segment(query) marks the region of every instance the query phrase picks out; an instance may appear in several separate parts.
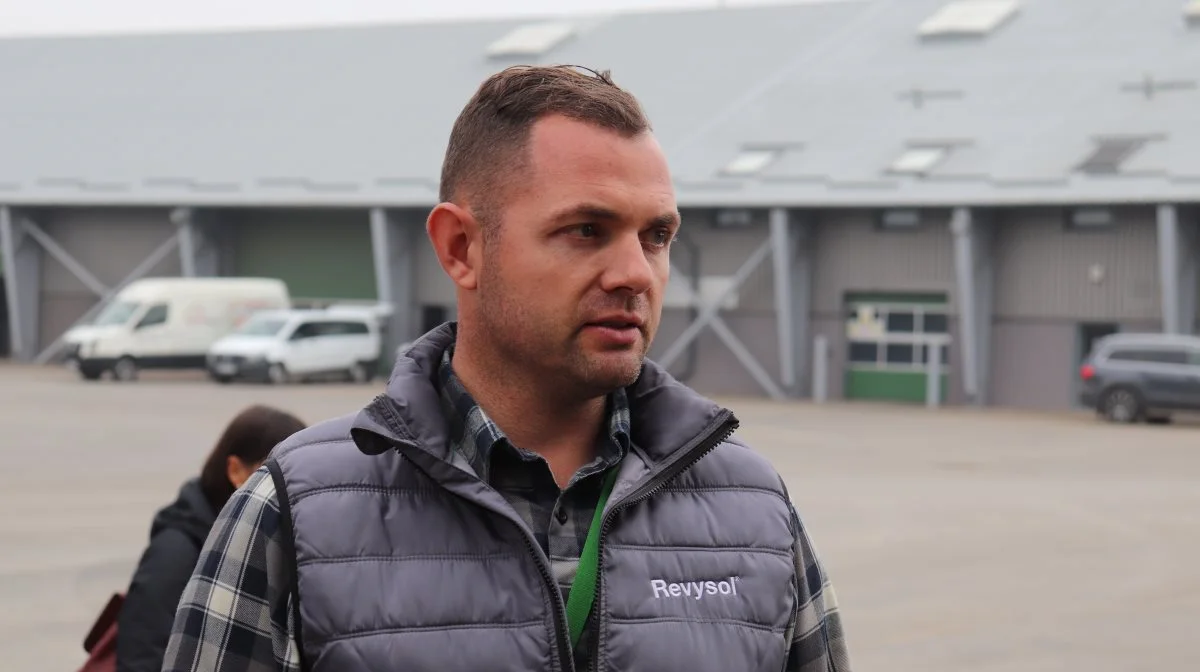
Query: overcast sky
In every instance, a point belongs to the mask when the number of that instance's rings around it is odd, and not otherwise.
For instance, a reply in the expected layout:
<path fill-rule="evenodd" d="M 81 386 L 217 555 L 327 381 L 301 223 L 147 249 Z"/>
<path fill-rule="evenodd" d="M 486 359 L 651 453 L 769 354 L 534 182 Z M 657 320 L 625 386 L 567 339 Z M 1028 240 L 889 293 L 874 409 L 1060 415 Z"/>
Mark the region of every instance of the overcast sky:
<path fill-rule="evenodd" d="M 470 15 L 509 16 L 580 13 L 617 10 L 731 6 L 841 1 L 837 0 L 0 0 L 0 35 L 60 34 L 196 30 L 247 27 L 311 25 L 462 18 Z"/>

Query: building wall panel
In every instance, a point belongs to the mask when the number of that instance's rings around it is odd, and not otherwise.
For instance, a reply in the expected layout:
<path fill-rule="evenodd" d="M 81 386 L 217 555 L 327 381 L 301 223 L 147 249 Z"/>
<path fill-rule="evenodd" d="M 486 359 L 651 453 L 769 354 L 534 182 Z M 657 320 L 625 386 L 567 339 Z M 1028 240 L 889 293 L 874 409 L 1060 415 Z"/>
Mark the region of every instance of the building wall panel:
<path fill-rule="evenodd" d="M 6 277 L 0 272 L 0 358 L 6 358 L 11 355 L 10 332 L 10 316 L 7 302 Z"/>
<path fill-rule="evenodd" d="M 31 216 L 37 224 L 100 282 L 109 287 L 115 286 L 158 247 L 177 232 L 170 223 L 167 209 L 80 208 L 40 211 Z M 47 347 L 100 299 L 70 271 L 48 253 L 43 252 L 41 271 L 42 294 L 39 321 L 40 347 Z M 180 257 L 177 251 L 170 254 L 146 275 L 151 276 L 177 276 L 180 272 Z"/>
<path fill-rule="evenodd" d="M 741 227 L 721 228 L 716 226 L 716 211 L 705 209 L 683 210 L 680 240 L 671 248 L 672 281 L 692 282 L 688 275 L 696 264 L 701 277 L 732 276 L 769 237 L 767 210 L 752 210 L 750 224 Z M 774 300 L 774 281 L 772 261 L 769 255 L 737 289 L 738 303 L 736 309 L 721 311 L 721 317 L 775 382 L 779 382 L 779 361 Z M 705 395 L 762 396 L 767 393 L 710 327 L 706 327 L 693 342 L 694 364 L 688 372 L 686 354 L 669 369 Z M 650 354 L 654 360 L 677 341 L 678 336 L 692 321 L 687 309 L 665 308 L 661 327 Z"/>
<path fill-rule="evenodd" d="M 1064 409 L 1073 406 L 1073 380 L 1077 349 L 1077 329 L 1074 323 L 1063 321 L 1030 321 L 1000 320 L 994 324 L 992 334 L 991 385 L 990 403 L 1004 407 L 1038 409 Z"/>
<path fill-rule="evenodd" d="M 870 213 L 858 211 L 833 211 L 821 217 L 815 233 L 814 311 L 821 319 L 841 316 L 844 297 L 847 292 L 947 292 L 953 311 L 955 283 L 952 241 L 948 226 L 949 212 L 928 212 L 916 230 L 878 230 Z"/>
<path fill-rule="evenodd" d="M 690 376 L 686 375 L 687 355 L 681 356 L 668 370 L 702 394 L 716 396 L 746 396 L 763 397 L 766 393 L 719 337 L 707 327 L 694 341 L 696 349 L 695 364 Z M 775 317 L 771 314 L 734 312 L 723 316 L 729 327 L 778 385 L 779 379 L 779 361 Z M 649 356 L 655 360 L 673 343 L 690 322 L 686 310 L 666 309 L 657 335 Z"/>
<path fill-rule="evenodd" d="M 1161 316 L 1158 271 L 1156 222 L 1153 208 L 1116 208 L 1117 217 L 1114 227 L 1095 230 L 1072 230 L 1064 226 L 1062 212 L 1053 209 L 1006 212 L 999 220 L 996 243 L 996 291 L 995 314 L 998 319 L 1060 319 L 1102 321 L 1158 321 Z M 1092 275 L 1094 267 L 1103 273 L 1099 277 Z"/>
<path fill-rule="evenodd" d="M 364 210 L 345 209 L 272 210 L 240 211 L 232 228 L 232 266 L 234 275 L 273 277 L 286 281 L 293 299 L 340 299 L 349 300 L 376 299 L 377 293 L 368 213 Z"/>
<path fill-rule="evenodd" d="M 1077 408 L 1078 370 L 1084 354 L 1080 331 L 1081 323 L 1071 319 L 999 319 L 993 324 L 990 399 L 993 405 L 1005 407 L 1047 410 L 1063 410 Z M 1160 327 L 1156 322 L 1140 320 L 1115 321 L 1119 331 L 1128 332 L 1154 331 Z"/>
<path fill-rule="evenodd" d="M 691 249 L 697 252 L 701 276 L 732 276 L 769 236 L 766 210 L 753 210 L 750 226 L 731 228 L 719 228 L 715 225 L 717 212 L 710 210 L 684 210 L 682 216 L 681 237 L 687 240 L 676 243 L 672 252 L 673 274 L 683 275 L 689 268 Z M 761 315 L 765 313 L 774 315 L 774 284 L 772 262 L 769 255 L 738 289 L 738 313 Z"/>

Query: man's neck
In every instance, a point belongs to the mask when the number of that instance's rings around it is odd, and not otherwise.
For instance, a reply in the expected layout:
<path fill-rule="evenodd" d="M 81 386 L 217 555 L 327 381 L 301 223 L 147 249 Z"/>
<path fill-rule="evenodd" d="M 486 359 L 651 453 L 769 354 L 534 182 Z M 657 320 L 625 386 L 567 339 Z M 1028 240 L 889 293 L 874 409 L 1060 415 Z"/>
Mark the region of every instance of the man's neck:
<path fill-rule="evenodd" d="M 538 454 L 546 459 L 559 486 L 563 488 L 578 469 L 592 460 L 595 454 L 597 438 L 605 420 L 606 398 L 572 399 L 547 388 L 544 380 L 540 381 L 522 371 L 497 371 L 495 365 L 501 359 L 488 357 L 489 367 L 482 366 L 474 351 L 459 344 L 455 349 L 451 362 L 455 374 L 479 406 L 516 446 Z"/>

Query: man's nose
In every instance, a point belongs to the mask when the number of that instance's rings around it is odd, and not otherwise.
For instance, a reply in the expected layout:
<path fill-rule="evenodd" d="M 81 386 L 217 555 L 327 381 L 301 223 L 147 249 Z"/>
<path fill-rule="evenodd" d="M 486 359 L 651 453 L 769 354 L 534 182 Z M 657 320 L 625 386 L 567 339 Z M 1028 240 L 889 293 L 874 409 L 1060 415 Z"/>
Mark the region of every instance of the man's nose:
<path fill-rule="evenodd" d="M 611 245 L 604 261 L 605 265 L 601 280 L 602 288 L 607 292 L 618 292 L 636 296 L 645 293 L 651 288 L 654 278 L 654 272 L 641 239 L 637 235 L 622 236 L 622 238 Z"/>

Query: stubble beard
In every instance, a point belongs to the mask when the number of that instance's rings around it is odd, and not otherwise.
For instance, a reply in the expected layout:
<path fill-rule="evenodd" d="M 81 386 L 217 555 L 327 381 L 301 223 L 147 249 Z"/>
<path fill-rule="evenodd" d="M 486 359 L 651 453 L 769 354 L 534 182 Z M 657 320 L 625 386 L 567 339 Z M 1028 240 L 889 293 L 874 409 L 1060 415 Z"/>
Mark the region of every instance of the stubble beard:
<path fill-rule="evenodd" d="M 622 352 L 590 353 L 586 351 L 577 324 L 562 324 L 563 316 L 542 316 L 536 308 L 512 299 L 503 290 L 503 280 L 491 272 L 484 271 L 487 277 L 481 279 L 479 295 L 480 336 L 487 340 L 492 355 L 503 359 L 501 369 L 519 372 L 522 379 L 547 387 L 564 401 L 571 399 L 582 400 L 605 396 L 617 389 L 634 384 L 640 375 L 649 344 L 649 336 L 644 332 L 638 344 Z"/>

